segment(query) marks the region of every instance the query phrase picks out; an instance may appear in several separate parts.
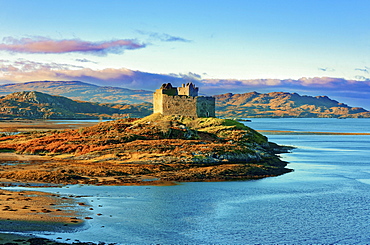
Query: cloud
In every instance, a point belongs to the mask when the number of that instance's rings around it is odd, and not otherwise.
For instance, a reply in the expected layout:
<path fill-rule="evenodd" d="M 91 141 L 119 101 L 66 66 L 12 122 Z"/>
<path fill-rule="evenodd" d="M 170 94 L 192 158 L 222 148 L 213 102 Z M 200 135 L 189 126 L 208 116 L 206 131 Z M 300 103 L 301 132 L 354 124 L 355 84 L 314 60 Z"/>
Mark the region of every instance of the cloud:
<path fill-rule="evenodd" d="M 363 68 L 357 68 L 354 70 L 359 71 L 369 74 L 370 72 L 370 67 L 366 67 L 366 66 Z"/>
<path fill-rule="evenodd" d="M 15 61 L 4 60 L 0 60 L 0 66 L 3 67 L 3 72 L 16 72 L 14 71 L 23 72 L 27 72 L 39 70 L 65 70 L 76 69 L 80 69 L 84 68 L 83 66 L 79 66 L 68 64 L 57 63 L 53 62 L 51 63 L 47 63 L 37 62 L 23 59 L 19 59 Z"/>
<path fill-rule="evenodd" d="M 357 75 L 356 77 L 355 75 L 356 80 L 361 81 L 367 81 L 370 79 L 364 76 Z"/>
<path fill-rule="evenodd" d="M 16 61 L 0 60 L 0 83 L 7 83 L 37 81 L 42 81 L 46 80 L 55 81 L 75 81 L 77 80 L 103 86 L 113 86 L 124 87 L 132 89 L 141 89 L 154 90 L 161 86 L 162 84 L 171 82 L 176 86 L 180 85 L 184 79 L 170 75 L 149 73 L 139 71 L 135 71 L 124 68 L 116 69 L 111 68 L 96 70 L 68 64 L 48 63 L 37 62 L 20 59 Z"/>
<path fill-rule="evenodd" d="M 19 69 L 11 65 L 0 64 L 0 72 L 5 73 L 10 73 L 18 71 Z"/>
<path fill-rule="evenodd" d="M 85 59 L 76 59 L 74 60 L 80 62 L 85 63 L 92 63 L 97 64 L 98 62 L 93 61 L 83 58 Z"/>
<path fill-rule="evenodd" d="M 160 87 L 164 83 L 171 83 L 175 86 L 179 86 L 183 83 L 194 82 L 200 89 L 201 94 L 205 94 L 210 95 L 228 93 L 245 93 L 256 91 L 261 93 L 276 92 L 288 92 L 314 96 L 326 95 L 331 98 L 349 105 L 363 107 L 370 110 L 370 79 L 360 80 L 348 80 L 340 78 L 323 77 L 303 78 L 297 80 L 289 79 L 284 80 L 276 79 L 253 79 L 247 80 L 225 79 L 202 79 L 200 75 L 194 73 L 180 74 L 158 74 L 132 70 L 124 68 L 115 69 L 111 68 L 96 70 L 67 64 L 47 63 L 35 62 L 21 59 L 16 61 L 0 60 L 0 83 L 6 83 L 40 81 L 48 80 L 53 81 L 80 81 L 102 86 L 112 86 L 136 89 L 154 90 Z"/>
<path fill-rule="evenodd" d="M 79 39 L 75 39 L 55 40 L 49 38 L 43 37 L 26 38 L 16 39 L 12 37 L 7 37 L 3 39 L 3 43 L 0 43 L 0 50 L 16 53 L 41 53 L 45 54 L 50 53 L 69 53 L 74 52 L 83 53 L 87 53 L 95 55 L 107 55 L 108 53 L 112 53 L 119 54 L 124 52 L 124 50 L 133 49 L 139 49 L 145 47 L 145 44 L 141 44 L 134 40 L 124 39 L 108 41 L 94 42 L 84 41 Z"/>
<path fill-rule="evenodd" d="M 195 73 L 189 72 L 185 74 L 179 73 L 181 74 L 170 73 L 172 74 L 168 74 L 175 77 L 181 78 L 185 80 L 194 81 L 201 81 L 201 75 Z"/>
<path fill-rule="evenodd" d="M 145 31 L 137 30 L 137 32 L 143 35 L 147 35 L 152 38 L 165 42 L 191 42 L 193 41 L 180 37 L 173 36 L 165 33 L 149 32 Z"/>
<path fill-rule="evenodd" d="M 318 68 L 318 70 L 326 72 L 334 72 L 335 70 L 336 69 L 325 67 L 327 68 Z"/>

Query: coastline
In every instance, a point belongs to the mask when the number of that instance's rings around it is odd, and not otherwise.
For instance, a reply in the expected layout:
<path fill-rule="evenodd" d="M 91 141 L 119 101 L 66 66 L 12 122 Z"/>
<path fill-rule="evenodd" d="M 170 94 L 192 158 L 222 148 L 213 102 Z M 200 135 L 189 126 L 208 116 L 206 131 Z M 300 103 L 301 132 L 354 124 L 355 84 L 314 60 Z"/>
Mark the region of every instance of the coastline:
<path fill-rule="evenodd" d="M 31 222 L 33 227 L 39 223 L 45 226 L 58 224 L 62 225 L 58 229 L 63 227 L 67 229 L 71 226 L 75 227 L 77 225 L 83 223 L 83 219 L 77 218 L 80 215 L 77 210 L 70 209 L 77 206 L 76 200 L 71 197 L 63 197 L 59 195 L 36 191 L 26 191 L 22 190 L 18 191 L 12 191 L 0 189 L 0 231 L 8 231 L 9 226 L 5 223 L 20 221 Z M 34 228 L 31 229 L 26 226 L 14 230 L 13 224 L 10 231 L 20 231 L 22 232 L 34 229 Z"/>
<path fill-rule="evenodd" d="M 224 181 L 258 179 L 280 175 L 293 171 L 286 167 L 287 163 L 272 155 L 268 157 L 260 163 L 256 163 L 230 162 L 226 163 L 220 162 L 210 162 L 178 163 L 174 162 L 166 163 L 154 163 L 150 161 L 132 162 L 119 162 L 111 161 L 107 164 L 82 160 L 78 161 L 74 160 L 55 158 L 46 156 L 28 155 L 22 155 L 14 153 L 0 153 L 0 163 L 2 167 L 0 174 L 0 186 L 47 187 L 73 184 L 108 185 L 155 185 L 164 186 L 175 185 L 179 182 Z M 287 147 L 282 147 L 277 153 L 286 153 L 293 148 Z"/>
<path fill-rule="evenodd" d="M 6 197 L 5 201 L 0 202 L 0 244 L 21 244 L 25 245 L 30 244 L 62 244 L 62 242 L 57 242 L 35 236 L 28 233 L 37 230 L 42 231 L 58 231 L 63 230 L 67 232 L 73 232 L 79 229 L 83 229 L 84 223 L 82 219 L 82 215 L 74 211 L 74 215 L 68 210 L 63 210 L 55 205 L 48 205 L 62 202 L 61 197 L 48 193 L 33 191 L 11 191 L 0 188 L 0 193 L 4 193 L 0 197 L 0 199 Z M 60 130 L 95 125 L 96 123 L 80 121 L 75 123 L 61 124 L 52 121 L 38 120 L 11 120 L 0 122 L 0 128 L 15 128 L 20 132 L 44 131 L 51 130 Z M 33 155 L 22 155 L 11 153 L 1 153 L 1 161 L 42 161 L 47 159 L 43 156 Z M 30 200 L 25 200 L 20 202 L 19 198 L 23 196 L 19 193 L 23 193 L 24 200 L 27 195 L 31 195 Z M 10 200 L 6 201 L 9 198 L 14 198 L 18 200 L 15 204 Z M 70 199 L 70 206 L 73 202 L 73 199 Z M 3 208 L 8 205 L 11 208 Z M 18 211 L 8 211 L 13 209 Z M 78 219 L 69 219 L 76 217 Z M 1 182 L 9 180 L 1 180 Z M 75 202 L 74 206 L 78 206 Z M 59 209 L 62 211 L 55 211 Z M 35 212 L 30 210 L 37 210 Z"/>
<path fill-rule="evenodd" d="M 276 202 L 279 204 L 284 204 L 284 203 L 289 205 L 289 202 L 283 201 L 286 200 L 287 194 L 292 195 L 288 197 L 296 196 L 298 194 L 297 200 L 300 200 L 299 195 L 301 193 L 293 192 L 289 192 L 287 191 L 291 191 L 291 187 L 294 186 L 296 182 L 300 184 L 304 188 L 306 185 L 308 189 L 308 192 L 303 192 L 302 196 L 303 195 L 305 195 L 305 200 L 318 200 L 317 205 L 321 204 L 321 200 L 320 198 L 316 198 L 315 199 L 316 195 L 312 195 L 312 191 L 311 187 L 308 187 L 307 182 L 301 179 L 302 174 L 305 175 L 309 174 L 311 177 L 312 184 L 314 184 L 318 181 L 321 181 L 322 185 L 318 185 L 315 190 L 316 189 L 318 194 L 322 193 L 322 189 L 319 188 L 324 187 L 324 188 L 328 187 L 326 182 L 325 182 L 327 178 L 327 168 L 323 169 L 324 166 L 320 165 L 316 165 L 314 164 L 317 157 L 318 153 L 322 153 L 326 155 L 327 151 L 325 150 L 330 149 L 334 146 L 338 146 L 338 151 L 335 151 L 337 156 L 338 155 L 339 155 L 335 163 L 338 163 L 338 159 L 340 159 L 341 154 L 340 147 L 339 149 L 341 140 L 348 138 L 349 139 L 353 137 L 349 137 L 345 136 L 347 137 L 330 137 L 325 139 L 329 139 L 329 143 L 323 145 L 317 146 L 315 142 L 307 141 L 309 142 L 308 146 L 321 147 L 322 149 L 318 151 L 305 151 L 310 153 L 309 154 L 313 156 L 312 158 L 312 162 L 308 162 L 303 164 L 303 170 L 308 170 L 306 171 L 302 171 L 302 164 L 295 165 L 299 160 L 295 160 L 289 161 L 290 160 L 287 161 L 292 162 L 292 168 L 297 169 L 297 173 L 289 175 L 276 178 L 267 179 L 262 181 L 252 181 L 249 183 L 244 184 L 244 180 L 239 183 L 236 182 L 235 186 L 236 185 L 240 184 L 244 187 L 242 188 L 241 187 L 242 193 L 241 200 L 245 200 L 243 198 L 248 195 L 243 191 L 251 190 L 255 190 L 253 189 L 257 187 L 259 188 L 256 190 L 265 190 L 266 188 L 267 187 L 271 189 L 278 189 L 282 191 L 280 191 L 272 193 L 273 194 L 277 194 L 270 197 L 262 200 L 261 201 L 259 194 L 260 196 L 259 192 L 254 196 L 252 191 L 246 192 L 251 195 L 251 201 L 253 205 L 246 205 L 245 207 L 248 211 L 248 207 L 255 206 L 261 202 L 261 203 L 265 203 L 267 204 L 272 201 Z M 277 140 L 274 142 L 278 142 L 280 141 L 276 139 L 282 139 L 281 143 L 290 144 L 292 139 L 293 139 L 292 143 L 293 145 L 297 145 L 298 148 L 301 148 L 301 146 L 306 146 L 307 142 L 300 144 L 300 139 L 303 137 L 285 137 L 275 136 L 275 138 L 272 136 L 271 138 Z M 262 216 L 267 218 L 271 217 L 277 213 L 274 212 L 275 208 L 272 208 L 270 213 L 267 213 L 269 214 Z M 299 153 L 295 155 L 293 150 L 292 159 L 293 157 L 293 159 L 299 155 L 301 151 L 304 151 L 304 149 L 301 149 L 296 151 Z M 146 189 L 162 189 L 162 188 L 155 188 L 147 187 L 149 188 L 143 187 L 145 188 L 140 188 L 143 189 L 147 194 L 148 190 Z M 283 194 L 282 195 L 281 200 L 276 201 L 276 196 L 279 193 Z M 76 237 L 72 234 L 68 237 L 70 238 L 72 237 L 80 239 L 84 241 L 88 241 L 89 240 L 83 239 L 82 239 L 76 235 Z M 357 145 L 353 143 L 352 147 L 351 147 L 347 149 L 352 149 L 351 152 L 356 152 L 358 151 L 353 151 Z M 295 241 L 293 236 L 292 240 L 288 240 L 289 236 L 287 239 L 289 242 L 293 243 L 297 243 L 297 239 Z M 279 226 L 275 225 L 276 226 L 274 230 L 275 231 L 279 231 L 281 227 L 282 226 Z M 322 240 L 323 243 L 329 243 L 334 241 L 335 240 L 329 241 L 331 240 Z M 194 184 L 193 189 L 197 188 L 202 185 Z M 326 177 L 321 180 L 316 178 L 322 174 L 322 177 Z M 203 220 L 199 220 L 199 225 L 204 225 L 204 224 Z M 222 186 L 226 185 L 227 186 L 235 183 L 226 183 L 221 185 Z M 339 141 L 339 145 L 334 145 L 336 144 L 332 143 L 338 140 Z M 275 241 L 279 241 L 279 237 L 275 236 L 274 237 Z M 313 242 L 316 237 L 312 236 L 307 238 L 311 238 Z M 93 222 L 98 222 L 100 218 L 96 218 Z M 336 169 L 342 169 L 339 164 L 338 164 Z M 327 136 L 325 135 L 321 136 L 316 137 L 320 140 L 323 136 Z M 305 136 L 306 139 L 311 139 L 311 136 Z M 334 170 L 335 173 L 340 172 L 338 170 L 335 172 L 335 169 L 330 169 L 330 171 Z M 323 192 L 323 196 L 327 196 L 327 192 Z M 272 223 L 267 223 L 274 227 L 274 224 L 275 223 L 270 222 Z M 220 224 L 216 225 L 212 228 L 218 228 Z M 309 130 L 312 128 L 310 128 L 302 127 L 304 128 L 302 129 Z M 343 132 L 348 132 L 348 131 L 353 129 L 354 128 L 350 128 L 347 130 Z M 143 175 L 142 177 L 147 179 L 150 176 L 145 176 Z M 328 163 L 334 164 L 334 161 L 329 162 L 331 161 L 328 160 Z M 336 211 L 336 206 L 333 206 L 333 211 Z M 321 131 L 318 129 L 313 129 L 311 130 L 314 131 Z M 96 201 L 91 204 L 97 205 L 98 203 Z M 362 230 L 361 231 L 355 234 L 361 235 Z M 68 236 L 67 236 L 62 240 L 60 240 L 64 242 Z M 333 179 L 338 182 L 334 182 L 339 184 L 339 181 L 337 179 Z M 189 219 L 192 220 L 190 219 L 194 216 L 188 215 Z M 328 189 L 329 193 L 330 193 L 331 189 L 330 191 L 331 184 Z M 291 181 L 294 185 L 290 186 L 291 185 L 286 183 L 291 183 Z M 101 212 L 104 214 L 110 214 L 107 212 Z M 286 155 L 288 160 L 289 159 L 290 159 L 289 155 Z M 315 227 L 313 226 L 306 226 L 303 228 L 310 227 Z M 254 236 L 259 238 L 259 234 L 258 234 Z M 283 131 L 286 128 L 281 126 Z M 348 201 L 348 204 L 351 204 L 353 202 Z M 255 218 L 253 217 L 255 216 L 251 215 L 248 217 Z M 343 152 L 346 156 L 348 152 Z M 281 214 L 286 214 L 286 210 Z M 316 160 L 325 161 L 325 159 L 322 160 L 318 159 Z M 361 217 L 360 215 L 358 221 L 360 221 Z M 267 233 L 267 237 L 269 237 L 268 230 Z M 230 241 L 235 242 L 236 241 L 231 239 Z M 347 240 L 349 241 L 355 241 L 356 243 L 356 240 Z M 351 194 L 349 190 L 347 194 Z M 290 219 L 290 221 L 294 221 L 294 219 Z M 328 227 L 332 227 L 330 224 L 330 222 Z M 265 229 L 261 229 L 261 231 L 265 231 Z M 325 235 L 325 231 L 321 234 Z M 305 159 L 304 156 L 306 156 L 305 154 L 303 157 L 302 159 Z M 356 170 L 356 167 L 354 167 L 353 170 Z M 311 221 L 315 220 L 313 217 Z M 360 224 L 364 224 L 367 222 L 364 222 Z M 257 240 L 250 240 L 253 241 L 259 241 Z M 361 241 L 362 240 L 357 240 L 357 242 Z M 367 139 L 369 138 L 367 137 L 363 137 Z M 257 198 L 253 200 L 253 197 Z M 229 199 L 223 199 L 227 201 Z M 230 206 L 234 208 L 234 205 Z M 210 223 L 210 221 L 208 225 L 212 225 Z M 223 227 L 227 227 L 225 224 Z M 278 206 L 283 206 L 281 205 L 275 205 Z M 312 224 L 315 225 L 314 221 Z M 229 223 L 228 225 L 232 224 L 233 223 Z M 329 154 L 328 159 L 329 159 L 330 155 Z M 357 171 L 354 171 L 354 175 L 355 173 Z M 74 193 L 73 191 L 69 193 Z M 245 224 L 247 222 L 244 222 L 244 226 Z M 345 198 L 342 199 L 345 201 Z M 103 216 L 102 216 L 103 219 L 105 217 Z M 362 233 L 362 234 L 366 234 L 367 233 Z M 265 183 L 265 185 L 261 184 Z M 249 187 L 247 188 L 243 188 L 245 187 Z M 163 189 L 167 189 L 168 188 L 164 188 Z M 264 194 L 264 192 L 260 193 Z M 136 205 L 132 205 L 130 206 L 134 206 Z M 247 233 L 243 233 L 243 235 L 245 234 Z M 2 243 L 1 241 L 0 239 L 0 243 Z M 109 240 L 105 240 L 103 241 L 107 241 Z M 154 190 L 153 193 L 155 193 Z M 165 193 L 165 191 L 162 192 Z M 264 197 L 263 194 L 262 197 Z M 106 207 L 105 204 L 104 207 Z M 318 232 L 320 232 L 319 229 Z M 364 159 L 366 158 L 361 158 Z M 358 163 L 359 159 L 357 162 Z M 312 170 L 314 169 L 315 171 Z M 324 191 L 326 190 L 325 188 Z M 308 194 L 303 194 L 306 193 Z M 248 198 L 249 200 L 249 195 Z M 347 209 L 342 209 L 345 210 Z M 341 216 L 344 217 L 346 216 Z M 268 226 L 263 226 L 266 227 Z M 352 242 L 347 242 L 350 243 Z"/>
<path fill-rule="evenodd" d="M 36 244 L 42 244 L 48 240 L 40 238 L 31 234 L 39 232 L 74 232 L 83 229 L 84 225 L 83 214 L 88 211 L 78 207 L 80 203 L 75 198 L 62 196 L 50 193 L 35 191 L 15 190 L 17 191 L 0 189 L 0 244 L 12 243 L 13 244 Z M 53 244 L 52 242 L 47 244 Z"/>
<path fill-rule="evenodd" d="M 64 152 L 33 152 L 32 154 L 17 150 L 18 145 L 25 145 L 44 135 L 30 132 L 33 124 L 22 129 L 31 133 L 3 137 L 2 146 L 3 151 L 0 155 L 1 172 L 0 179 L 2 186 L 46 187 L 66 185 L 122 185 L 168 186 L 177 185 L 181 182 L 211 182 L 259 179 L 284 174 L 293 170 L 286 168 L 287 162 L 281 161 L 277 154 L 289 152 L 290 148 L 268 142 L 267 138 L 240 123 L 231 120 L 209 119 L 185 121 L 169 118 L 158 118 L 158 114 L 134 123 L 130 121 L 117 121 L 98 124 L 92 127 L 84 128 L 77 124 L 71 126 L 77 129 L 62 132 L 50 131 L 45 134 L 54 139 L 39 146 L 54 144 L 53 140 L 65 133 L 75 140 L 81 140 L 95 138 L 100 139 L 111 135 L 115 140 L 105 139 L 101 148 L 83 154 Z M 84 202 L 80 203 L 73 197 L 68 198 L 55 194 L 33 191 L 10 191 L 0 189 L 0 211 L 0 232 L 65 231 L 71 232 L 84 226 L 84 219 L 93 219 L 75 210 L 79 205 L 89 211 Z M 49 129 L 55 130 L 59 124 L 46 124 L 34 130 L 40 132 Z M 78 142 L 78 145 L 93 145 L 95 142 Z M 72 128 L 67 124 L 63 124 L 62 128 Z M 66 146 L 72 145 L 65 141 Z M 29 143 L 33 147 L 40 147 Z"/>

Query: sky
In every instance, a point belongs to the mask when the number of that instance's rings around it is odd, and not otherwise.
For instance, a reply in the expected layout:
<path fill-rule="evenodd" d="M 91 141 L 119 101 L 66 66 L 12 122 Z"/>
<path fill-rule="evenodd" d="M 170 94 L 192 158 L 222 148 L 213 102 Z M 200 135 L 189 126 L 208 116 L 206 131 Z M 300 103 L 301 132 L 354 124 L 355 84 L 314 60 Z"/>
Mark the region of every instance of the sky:
<path fill-rule="evenodd" d="M 370 14 L 370 1 L 366 0 L 176 0 L 77 0 L 0 0 L 0 84 L 49 80 L 75 80 L 102 85 L 140 89 L 153 90 L 165 81 L 177 84 L 193 80 L 204 94 L 283 91 L 311 95 L 327 95 L 352 106 L 359 106 L 370 109 Z"/>

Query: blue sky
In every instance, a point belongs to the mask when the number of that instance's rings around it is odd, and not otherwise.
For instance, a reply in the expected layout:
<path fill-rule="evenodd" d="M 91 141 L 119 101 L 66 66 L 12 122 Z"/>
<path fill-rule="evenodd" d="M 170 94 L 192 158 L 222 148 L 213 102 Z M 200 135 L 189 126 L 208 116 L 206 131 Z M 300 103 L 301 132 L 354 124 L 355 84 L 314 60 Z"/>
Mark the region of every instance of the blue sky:
<path fill-rule="evenodd" d="M 356 80 L 356 88 L 349 82 L 347 88 L 362 92 L 370 87 L 370 1 L 366 0 L 223 0 L 140 0 L 136 1 L 116 0 L 57 0 L 0 0 L 0 82 L 4 83 L 40 80 L 83 80 L 87 82 L 141 89 L 153 89 L 162 81 L 159 75 L 198 79 L 200 86 L 210 93 L 217 93 L 226 88 L 233 92 L 248 92 L 255 89 L 263 92 L 279 90 L 294 91 L 289 82 L 263 82 L 255 79 L 293 79 L 323 77 L 339 78 L 337 90 L 334 82 L 326 83 L 328 79 L 313 83 L 302 83 L 298 90 L 304 93 L 322 95 L 323 87 L 330 88 L 330 94 L 341 100 L 344 93 L 343 80 Z M 367 93 L 361 101 L 353 101 L 356 105 L 366 102 Z M 143 76 L 148 81 L 139 81 Z"/>

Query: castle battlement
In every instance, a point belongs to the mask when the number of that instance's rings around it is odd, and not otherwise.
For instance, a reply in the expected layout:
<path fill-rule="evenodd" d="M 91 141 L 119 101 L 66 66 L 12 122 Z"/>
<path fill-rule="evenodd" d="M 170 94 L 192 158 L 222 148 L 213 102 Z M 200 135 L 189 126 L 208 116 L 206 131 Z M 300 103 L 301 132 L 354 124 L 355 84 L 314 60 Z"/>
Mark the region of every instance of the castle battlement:
<path fill-rule="evenodd" d="M 188 83 L 185 85 L 186 84 L 182 84 L 182 87 L 178 87 L 177 89 L 178 91 L 178 95 L 184 95 L 191 96 L 195 97 L 198 96 L 198 87 L 194 87 L 196 86 L 192 83 Z"/>
<path fill-rule="evenodd" d="M 162 85 L 160 89 L 157 89 L 153 95 L 153 101 L 154 113 L 160 113 L 164 115 L 178 115 L 196 117 L 215 117 L 215 98 L 207 96 L 198 96 L 199 88 L 192 83 L 182 84 L 182 87 L 173 87 L 171 83 L 167 83 Z"/>

